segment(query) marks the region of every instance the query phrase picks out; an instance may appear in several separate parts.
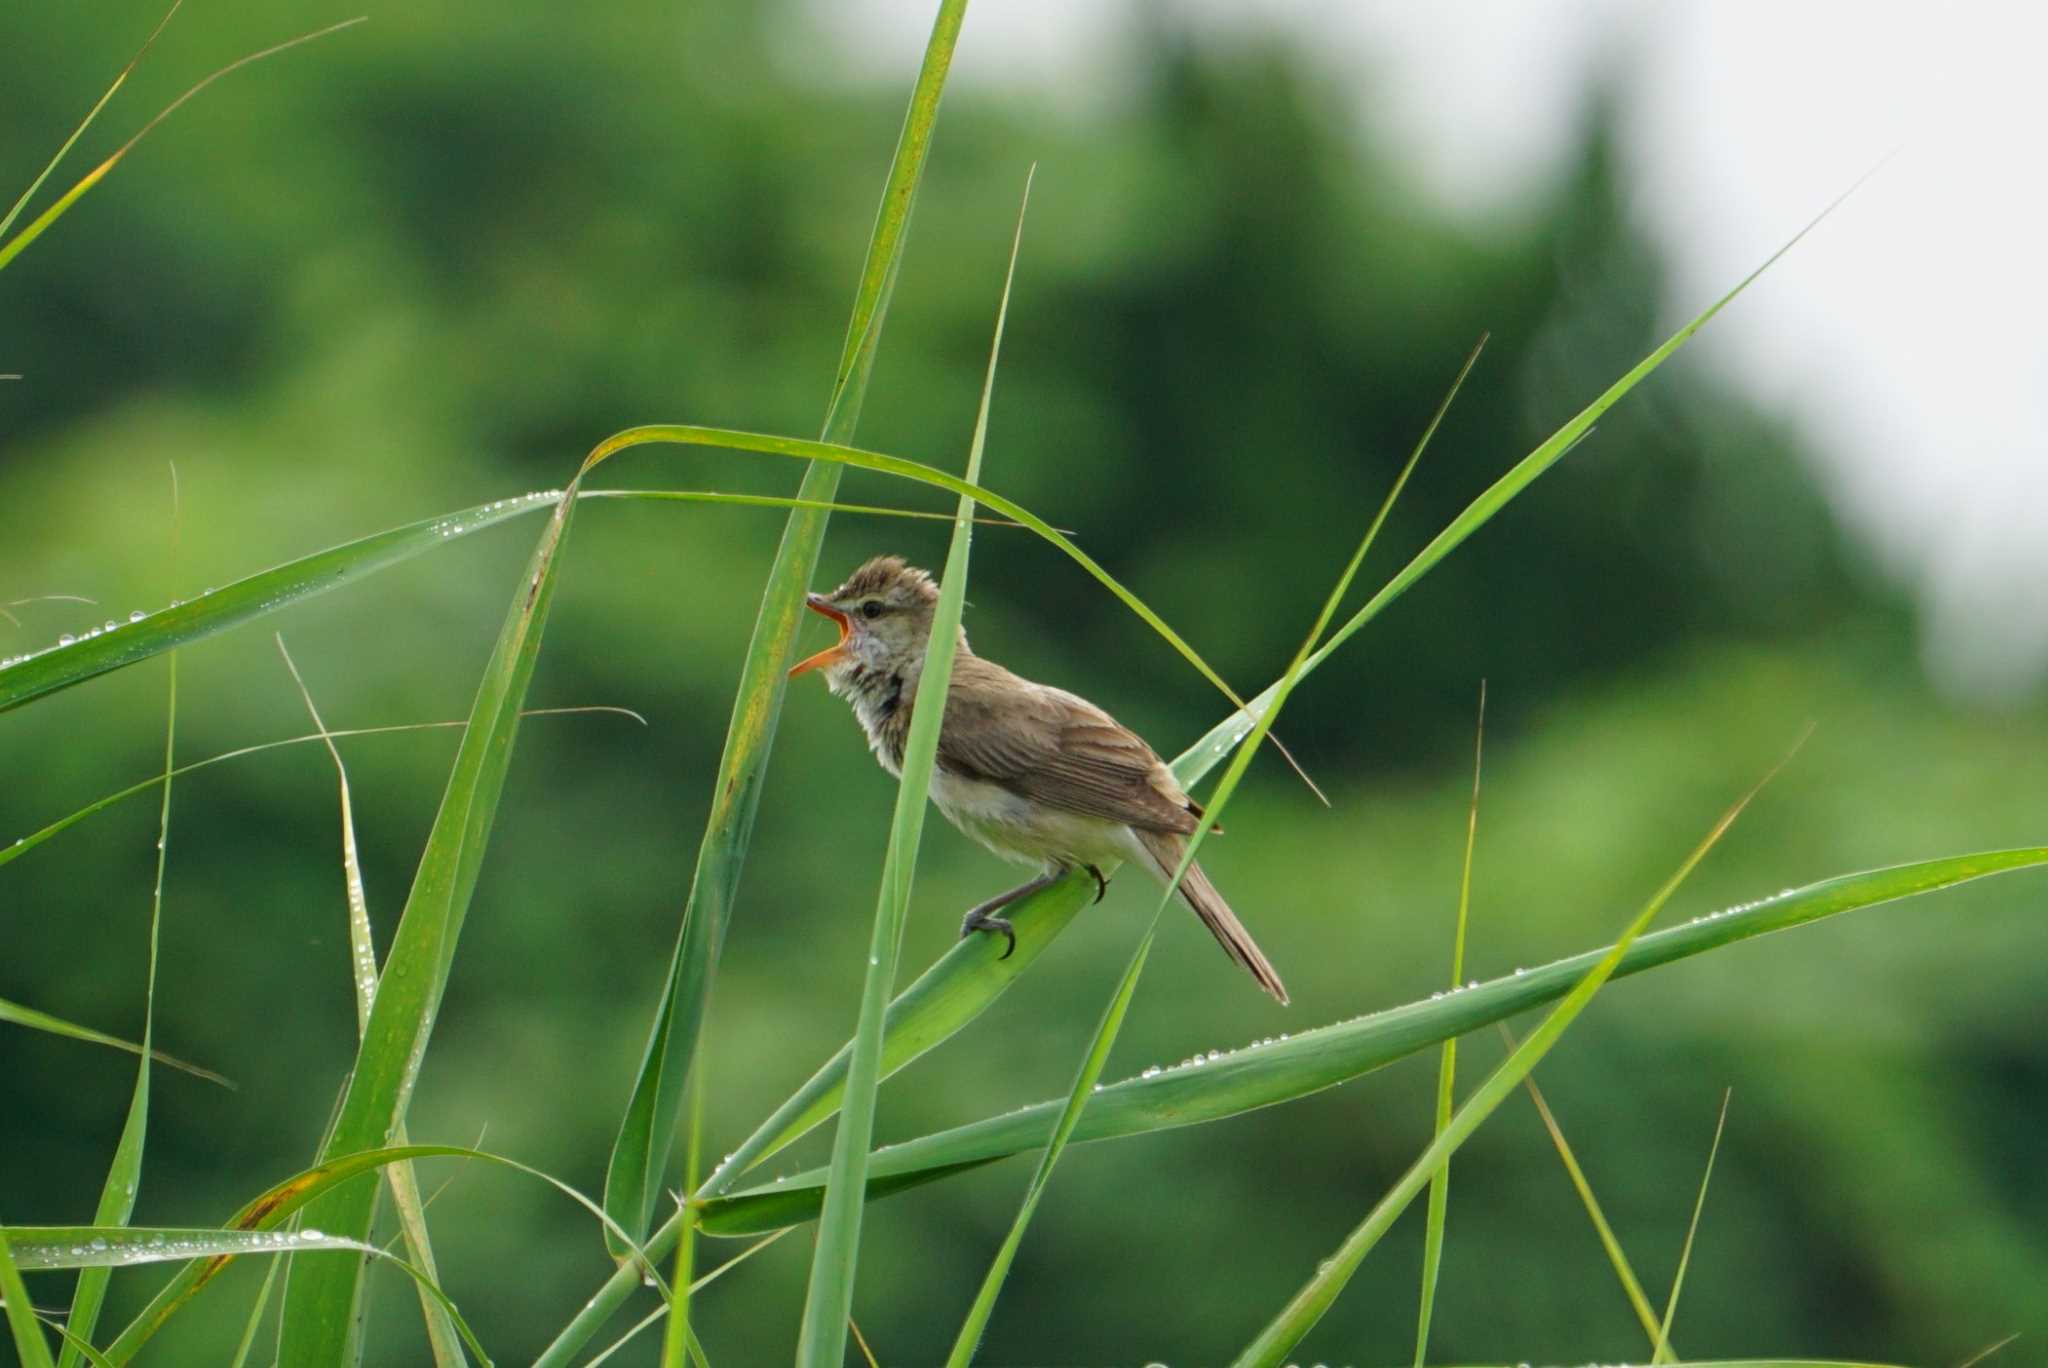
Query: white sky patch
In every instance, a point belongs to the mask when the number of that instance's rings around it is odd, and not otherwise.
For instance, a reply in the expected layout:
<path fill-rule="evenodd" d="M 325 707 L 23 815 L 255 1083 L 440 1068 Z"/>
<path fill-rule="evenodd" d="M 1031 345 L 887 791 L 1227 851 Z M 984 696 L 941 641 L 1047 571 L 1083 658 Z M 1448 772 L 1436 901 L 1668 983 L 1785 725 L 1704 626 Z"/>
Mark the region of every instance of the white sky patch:
<path fill-rule="evenodd" d="M 1893 153 L 1882 171 L 1693 345 L 1694 363 L 1715 366 L 1768 408 L 1795 418 L 1812 444 L 1822 484 L 1846 524 L 1919 598 L 1927 670 L 1951 693 L 1987 699 L 2019 697 L 2048 678 L 2048 339 L 2038 324 L 2048 300 L 2048 80 L 2048 5 L 1720 1 L 1708 4 L 1567 0 L 1446 6 L 1305 0 L 1191 0 L 1150 5 L 1151 16 L 1216 38 L 1280 27 L 1357 92 L 1360 116 L 1410 162 L 1418 184 L 1447 207 L 1474 213 L 1512 212 L 1571 156 L 1592 76 L 1617 76 L 1634 212 L 1667 248 L 1675 275 L 1673 326 L 1738 280 L 1858 177 Z M 975 0 L 955 64 L 962 83 L 1057 88 L 1065 99 L 1115 101 L 1117 62 L 1139 14 L 1131 0 Z M 812 13 L 863 80 L 903 78 L 928 32 L 933 6 L 908 0 L 817 0 Z"/>

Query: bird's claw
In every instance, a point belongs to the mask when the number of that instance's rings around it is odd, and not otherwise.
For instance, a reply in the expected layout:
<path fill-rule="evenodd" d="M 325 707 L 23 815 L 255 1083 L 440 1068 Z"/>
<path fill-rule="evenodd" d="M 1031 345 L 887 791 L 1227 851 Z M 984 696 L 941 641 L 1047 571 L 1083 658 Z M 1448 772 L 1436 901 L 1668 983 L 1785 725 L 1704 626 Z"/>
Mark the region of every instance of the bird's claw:
<path fill-rule="evenodd" d="M 1097 891 L 1094 903 L 1098 904 L 1106 894 L 1107 885 L 1108 881 L 1098 866 L 1091 863 L 1084 866 L 1088 873 L 1092 875 L 1097 885 Z"/>
<path fill-rule="evenodd" d="M 990 915 L 978 908 L 969 912 L 963 921 L 960 934 L 962 939 L 976 932 L 1000 933 L 1007 940 L 1006 948 L 999 959 L 1008 959 L 1017 946 L 1013 925 L 1008 919 Z"/>

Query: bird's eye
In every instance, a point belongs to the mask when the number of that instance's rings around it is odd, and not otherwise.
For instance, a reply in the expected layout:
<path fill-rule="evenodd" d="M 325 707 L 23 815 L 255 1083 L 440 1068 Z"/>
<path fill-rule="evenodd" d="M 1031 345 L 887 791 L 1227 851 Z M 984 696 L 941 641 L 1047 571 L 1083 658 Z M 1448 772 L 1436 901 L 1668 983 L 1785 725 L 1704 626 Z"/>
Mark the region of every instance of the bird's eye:
<path fill-rule="evenodd" d="M 860 611 L 864 618 L 871 620 L 879 617 L 883 611 L 883 604 L 878 600 L 869 599 L 861 604 Z"/>

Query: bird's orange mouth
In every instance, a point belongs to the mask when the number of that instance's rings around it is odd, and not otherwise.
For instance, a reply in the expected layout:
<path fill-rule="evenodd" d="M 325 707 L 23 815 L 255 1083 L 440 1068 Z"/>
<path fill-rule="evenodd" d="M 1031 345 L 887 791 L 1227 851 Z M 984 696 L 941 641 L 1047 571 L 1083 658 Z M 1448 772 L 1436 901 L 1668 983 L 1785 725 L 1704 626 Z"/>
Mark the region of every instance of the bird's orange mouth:
<path fill-rule="evenodd" d="M 847 643 L 852 633 L 852 620 L 848 615 L 834 606 L 822 595 L 810 592 L 806 597 L 806 606 L 837 624 L 840 634 L 838 641 L 833 645 L 799 662 L 788 671 L 791 678 L 814 669 L 833 666 L 848 658 Z"/>

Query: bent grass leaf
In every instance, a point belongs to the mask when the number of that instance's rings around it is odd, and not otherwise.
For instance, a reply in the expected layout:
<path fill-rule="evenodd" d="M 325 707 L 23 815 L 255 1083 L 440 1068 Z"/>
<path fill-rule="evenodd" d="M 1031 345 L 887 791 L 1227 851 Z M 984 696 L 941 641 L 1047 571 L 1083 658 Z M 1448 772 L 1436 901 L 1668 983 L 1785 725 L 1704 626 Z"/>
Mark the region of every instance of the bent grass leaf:
<path fill-rule="evenodd" d="M 406 1145 L 363 1151 L 307 1169 L 264 1192 L 241 1208 L 220 1231 L 187 1232 L 198 1235 L 233 1234 L 290 1235 L 280 1229 L 284 1223 L 328 1192 L 393 1164 L 437 1157 L 486 1162 L 545 1182 L 584 1208 L 616 1235 L 600 1205 L 557 1178 L 506 1156 L 467 1147 L 442 1145 Z M 192 1259 L 161 1289 L 107 1349 L 107 1357 L 117 1364 L 127 1363 L 186 1301 L 227 1267 L 235 1253 L 231 1251 Z M 643 1251 L 635 1272 L 636 1284 L 641 1271 L 652 1268 L 651 1255 Z"/>
<path fill-rule="evenodd" d="M 1215 1120 L 1311 1095 L 1458 1036 L 1554 1000 L 1568 992 L 1605 952 L 1602 948 L 1445 995 L 1234 1051 L 1215 1060 L 1154 1071 L 1104 1087 L 1092 1100 L 1073 1137 L 1078 1142 L 1126 1137 Z M 1817 922 L 1833 916 L 2003 873 L 2048 866 L 2048 847 L 2032 847 L 1948 857 L 1841 876 L 1703 916 L 1634 941 L 1615 969 L 1615 978 L 1633 975 L 1755 937 Z M 871 1196 L 951 1172 L 1043 1146 L 1062 1103 L 1051 1101 L 877 1150 L 870 1165 Z M 820 1173 L 814 1169 L 777 1183 L 704 1200 L 701 1228 L 717 1235 L 755 1234 L 808 1220 L 817 1213 Z"/>
<path fill-rule="evenodd" d="M 204 1260 L 221 1264 L 236 1257 L 294 1255 L 304 1256 L 310 1251 L 348 1250 L 359 1256 L 380 1258 L 410 1275 L 423 1292 L 436 1302 L 483 1364 L 491 1361 L 453 1303 L 427 1273 L 374 1245 L 313 1230 L 223 1230 L 161 1227 L 75 1226 L 67 1227 L 11 1227 L 0 1233 L 13 1247 L 18 1265 L 29 1270 L 108 1270 L 156 1263 Z M 111 1348 L 104 1357 L 115 1364 L 121 1361 Z"/>
<path fill-rule="evenodd" d="M 515 592 L 500 637 L 488 664 L 390 951 L 340 1110 L 323 1154 L 334 1157 L 385 1145 L 404 1119 L 490 833 L 517 732 L 520 711 L 535 665 L 576 500 L 566 495 L 558 502 Z M 286 1284 L 279 1357 L 285 1362 L 350 1363 L 360 1356 L 358 1306 L 364 1262 L 354 1255 L 310 1254 L 294 1259 Z M 368 1237 L 375 1188 L 358 1182 L 323 1195 L 307 1210 L 308 1223 L 359 1242 Z"/>

